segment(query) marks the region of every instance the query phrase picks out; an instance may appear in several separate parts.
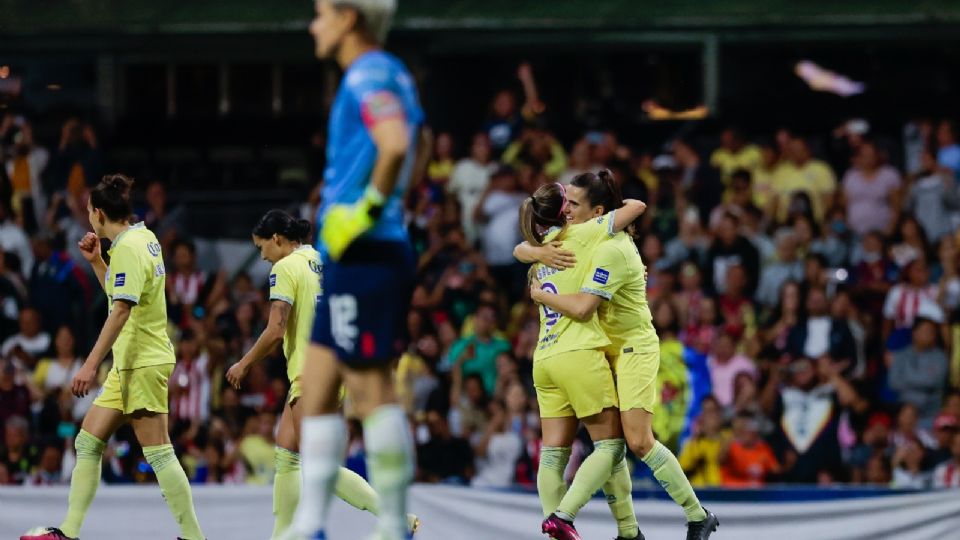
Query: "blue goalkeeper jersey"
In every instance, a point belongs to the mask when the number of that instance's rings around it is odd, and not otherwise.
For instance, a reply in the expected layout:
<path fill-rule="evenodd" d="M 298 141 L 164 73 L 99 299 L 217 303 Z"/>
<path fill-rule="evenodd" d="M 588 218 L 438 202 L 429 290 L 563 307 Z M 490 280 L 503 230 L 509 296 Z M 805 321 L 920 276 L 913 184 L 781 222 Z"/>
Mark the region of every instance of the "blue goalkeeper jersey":
<path fill-rule="evenodd" d="M 400 60 L 386 52 L 375 50 L 364 54 L 355 60 L 345 73 L 331 110 L 328 129 L 327 162 L 317 219 L 318 231 L 322 225 L 325 214 L 332 204 L 352 204 L 360 199 L 369 183 L 377 156 L 377 151 L 369 130 L 379 121 L 392 118 L 402 118 L 407 124 L 411 144 L 407 157 L 403 164 L 393 193 L 389 195 L 380 218 L 372 229 L 360 238 L 393 241 L 407 241 L 407 234 L 403 211 L 403 198 L 411 178 L 415 159 L 417 137 L 424 118 L 413 78 Z M 322 253 L 326 252 L 318 234 L 317 249 Z"/>

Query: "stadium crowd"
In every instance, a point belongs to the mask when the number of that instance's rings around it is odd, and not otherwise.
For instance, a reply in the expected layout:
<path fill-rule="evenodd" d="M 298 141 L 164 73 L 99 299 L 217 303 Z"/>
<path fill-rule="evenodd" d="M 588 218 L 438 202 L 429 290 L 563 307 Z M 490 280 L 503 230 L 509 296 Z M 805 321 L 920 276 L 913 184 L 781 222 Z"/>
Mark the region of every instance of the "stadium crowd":
<path fill-rule="evenodd" d="M 540 322 L 526 286 L 526 267 L 513 259 L 519 205 L 540 185 L 604 167 L 613 171 L 625 196 L 645 200 L 649 209 L 637 224 L 636 242 L 647 266 L 650 305 L 661 342 L 655 434 L 675 451 L 695 486 L 750 487 L 779 482 L 828 485 L 842 483 L 909 488 L 960 487 L 960 150 L 955 125 L 948 119 L 912 120 L 896 138 L 872 133 L 868 122 L 854 118 L 829 133 L 800 134 L 778 126 L 751 138 L 732 127 L 697 138 L 673 137 L 654 150 L 633 148 L 611 131 L 589 130 L 575 141 L 561 141 L 550 132 L 548 108 L 539 98 L 531 69 L 524 64 L 518 72 L 522 94 L 504 90 L 493 96 L 488 119 L 468 141 L 437 132 L 429 165 L 408 194 L 410 233 L 419 256 L 418 277 L 407 321 L 411 344 L 397 365 L 398 386 L 418 444 L 418 480 L 501 487 L 534 484 L 539 452 L 539 427 L 531 371 Z M 33 138 L 29 120 L 6 114 L 0 122 L 0 248 L 0 484 L 65 484 L 72 469 L 72 439 L 94 396 L 74 399 L 68 388 L 107 311 L 104 297 L 74 245 L 88 229 L 85 194 L 106 168 L 94 127 L 71 118 L 48 148 Z M 282 356 L 254 365 L 239 392 L 225 383 L 224 373 L 256 340 L 269 312 L 266 287 L 247 276 L 200 268 L 194 245 L 161 181 L 144 184 L 139 217 L 161 238 L 167 263 L 167 312 L 179 362 L 170 380 L 172 437 L 192 482 L 269 484 L 274 474 L 273 436 L 287 389 Z M 129 429 L 122 429 L 108 444 L 105 482 L 149 482 L 151 473 Z M 363 441 L 353 423 L 347 465 L 363 473 Z M 580 459 L 591 449 L 586 436 L 574 448 Z M 304 217 L 312 218 L 316 200 L 300 207 Z"/>

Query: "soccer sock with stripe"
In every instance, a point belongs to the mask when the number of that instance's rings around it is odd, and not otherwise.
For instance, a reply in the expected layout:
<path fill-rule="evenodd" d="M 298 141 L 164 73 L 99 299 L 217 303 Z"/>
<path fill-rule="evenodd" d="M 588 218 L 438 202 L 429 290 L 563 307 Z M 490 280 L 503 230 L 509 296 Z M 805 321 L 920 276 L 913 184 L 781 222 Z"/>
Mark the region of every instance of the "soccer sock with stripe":
<path fill-rule="evenodd" d="M 300 454 L 278 446 L 275 450 L 275 474 L 273 490 L 273 504 L 274 526 L 271 538 L 278 539 L 290 526 L 300 498 L 301 484 L 301 463 Z"/>
<path fill-rule="evenodd" d="M 339 470 L 343 461 L 347 436 L 344 420 L 338 413 L 303 418 L 301 430 L 301 453 L 303 476 L 300 502 L 294 520 L 297 531 L 306 536 L 311 537 L 325 528 L 331 499 Z"/>
<path fill-rule="evenodd" d="M 405 412 L 398 404 L 381 405 L 363 420 L 363 430 L 368 455 L 367 460 L 370 472 L 371 482 L 380 500 L 379 524 L 378 529 L 383 540 L 401 540 L 407 537 L 408 527 L 406 508 L 407 488 L 412 480 L 414 471 L 413 456 L 413 442 Z"/>
<path fill-rule="evenodd" d="M 673 453 L 657 440 L 653 447 L 647 455 L 642 457 L 642 461 L 650 467 L 654 476 L 675 502 L 682 507 L 688 521 L 700 521 L 705 519 L 706 515 L 690 483 Z"/>
<path fill-rule="evenodd" d="M 162 492 L 169 508 L 180 528 L 182 538 L 186 540 L 205 540 L 198 522 L 192 498 L 192 493 L 188 480 L 171 444 L 143 447 L 144 456 L 153 469 Z"/>
<path fill-rule="evenodd" d="M 67 514 L 59 529 L 68 537 L 77 538 L 86 514 L 94 498 L 101 479 L 101 470 L 102 456 L 106 443 L 81 428 L 76 438 L 74 444 L 76 452 L 76 464 L 72 474 L 69 493 Z"/>
<path fill-rule="evenodd" d="M 537 489 L 545 518 L 556 510 L 567 491 L 567 485 L 564 479 L 564 473 L 571 454 L 571 447 L 541 447 L 539 468 L 537 474 Z"/>
<path fill-rule="evenodd" d="M 603 491 L 605 495 L 611 512 L 617 523 L 619 537 L 634 538 L 639 534 L 639 527 L 632 499 L 632 477 L 625 457 L 614 467 L 612 475 L 603 487 Z"/>
<path fill-rule="evenodd" d="M 620 463 L 624 459 L 625 451 L 625 442 L 623 438 L 602 440 L 594 442 L 594 451 L 586 458 L 577 472 L 569 489 L 558 506 L 556 512 L 557 516 L 568 521 L 573 521 L 579 511 L 589 500 L 609 479 L 616 464 Z"/>

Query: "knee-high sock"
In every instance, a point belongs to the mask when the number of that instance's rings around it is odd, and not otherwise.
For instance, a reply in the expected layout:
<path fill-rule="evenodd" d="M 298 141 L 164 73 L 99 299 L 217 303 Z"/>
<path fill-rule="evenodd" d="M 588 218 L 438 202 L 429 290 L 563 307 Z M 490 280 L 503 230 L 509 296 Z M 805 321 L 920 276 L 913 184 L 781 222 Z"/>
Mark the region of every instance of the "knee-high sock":
<path fill-rule="evenodd" d="M 274 527 L 271 539 L 277 539 L 290 527 L 300 498 L 301 484 L 301 462 L 299 454 L 278 446 L 275 450 L 275 474 L 273 490 L 273 505 Z"/>
<path fill-rule="evenodd" d="M 181 530 L 181 536 L 186 540 L 204 540 L 204 536 L 198 523 L 192 498 L 192 494 L 187 477 L 170 444 L 142 448 L 144 456 L 155 472 L 160 488 L 169 508 Z"/>
<path fill-rule="evenodd" d="M 375 515 L 379 515 L 379 499 L 376 493 L 372 487 L 363 477 L 351 470 L 341 466 L 338 473 L 335 486 L 335 495 L 357 509 L 367 511 Z"/>
<path fill-rule="evenodd" d="M 669 449 L 657 441 L 647 455 L 642 457 L 642 461 L 650 467 L 654 476 L 675 502 L 682 507 L 688 521 L 699 521 L 705 519 L 706 515 L 689 481 L 685 475 L 678 461 Z"/>
<path fill-rule="evenodd" d="M 298 532 L 309 537 L 324 529 L 326 525 L 330 502 L 338 472 L 343 461 L 346 443 L 346 427 L 340 414 L 331 414 L 304 418 L 301 431 L 301 452 L 303 479 L 300 502 L 294 520 L 294 524 Z"/>
<path fill-rule="evenodd" d="M 401 407 L 394 404 L 380 406 L 364 419 L 363 424 L 371 481 L 380 501 L 379 524 L 378 529 L 384 540 L 401 540 L 407 537 L 408 527 L 406 508 L 407 489 L 413 477 L 413 443 L 406 415 Z"/>
<path fill-rule="evenodd" d="M 624 458 L 614 467 L 612 475 L 603 487 L 603 491 L 612 514 L 617 522 L 619 536 L 625 538 L 635 538 L 639 532 L 638 522 L 632 500 L 632 480 L 626 458 Z"/>
<path fill-rule="evenodd" d="M 545 518 L 556 510 L 567 491 L 567 485 L 564 478 L 564 473 L 571 454 L 571 447 L 542 447 L 537 475 L 537 489 Z"/>
<path fill-rule="evenodd" d="M 624 459 L 625 451 L 625 439 L 607 439 L 594 442 L 594 451 L 586 458 L 577 472 L 569 489 L 557 507 L 556 515 L 569 521 L 573 521 L 578 512 L 601 487 L 605 484 L 612 474 L 615 465 L 619 463 Z"/>
<path fill-rule="evenodd" d="M 79 532 L 89 507 L 94 498 L 101 479 L 101 470 L 102 456 L 106 443 L 86 431 L 81 429 L 76 438 L 74 444 L 76 452 L 76 464 L 72 474 L 68 502 L 68 509 L 66 517 L 59 527 L 64 534 L 74 538 L 79 537 Z"/>

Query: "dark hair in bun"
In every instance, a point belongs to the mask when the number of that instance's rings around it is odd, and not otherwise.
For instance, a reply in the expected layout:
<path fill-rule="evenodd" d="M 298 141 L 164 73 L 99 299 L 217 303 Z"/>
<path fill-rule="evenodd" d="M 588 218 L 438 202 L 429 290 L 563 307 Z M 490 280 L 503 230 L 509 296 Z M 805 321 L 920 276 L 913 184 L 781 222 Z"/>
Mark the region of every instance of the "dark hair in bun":
<path fill-rule="evenodd" d="M 308 241 L 312 228 L 310 222 L 304 219 L 297 219 L 288 213 L 281 210 L 274 209 L 269 211 L 262 217 L 253 230 L 253 234 L 257 237 L 267 239 L 271 238 L 276 234 L 284 237 L 289 240 L 304 243 Z"/>
<path fill-rule="evenodd" d="M 95 209 L 101 210 L 109 220 L 116 222 L 128 222 L 133 220 L 133 210 L 130 195 L 134 180 L 122 174 L 105 175 L 100 183 L 90 191 L 90 204 Z"/>

